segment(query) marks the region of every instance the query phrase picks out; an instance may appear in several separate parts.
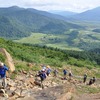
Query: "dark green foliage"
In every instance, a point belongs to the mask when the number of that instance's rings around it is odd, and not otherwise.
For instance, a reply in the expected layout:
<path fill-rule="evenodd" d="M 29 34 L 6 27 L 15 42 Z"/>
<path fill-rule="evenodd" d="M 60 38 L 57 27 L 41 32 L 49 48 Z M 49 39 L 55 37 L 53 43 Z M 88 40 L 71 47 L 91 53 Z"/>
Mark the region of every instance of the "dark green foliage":
<path fill-rule="evenodd" d="M 27 31 L 25 29 L 24 31 L 22 27 L 19 26 L 21 25 L 17 25 L 15 21 L 10 19 L 7 17 L 1 16 L 0 19 L 0 35 L 1 37 L 10 38 L 18 38 L 25 37 L 29 35 Z M 14 24 L 15 24 L 15 25 L 14 26 Z"/>
<path fill-rule="evenodd" d="M 62 20 L 51 17 L 53 15 L 52 13 L 50 17 L 49 17 L 47 12 L 44 12 L 33 9 L 29 10 L 31 9 L 27 9 L 16 7 L 11 7 L 7 8 L 0 8 L 0 36 L 3 37 L 12 39 L 16 39 L 24 37 L 31 35 L 32 32 L 38 32 L 42 33 L 41 32 L 45 33 L 56 34 L 63 33 L 71 28 L 76 28 L 80 29 L 81 27 L 75 24 L 72 24 Z"/>
<path fill-rule="evenodd" d="M 95 32 L 100 33 L 100 29 L 94 29 L 93 32 Z"/>
<path fill-rule="evenodd" d="M 0 61 L 5 62 L 5 58 L 3 54 L 1 52 L 0 54 Z"/>
<path fill-rule="evenodd" d="M 69 44 L 70 45 L 74 44 L 73 43 L 72 39 L 73 40 L 76 39 L 79 33 L 77 30 L 73 30 L 69 35 L 68 39 L 66 40 Z"/>
<path fill-rule="evenodd" d="M 100 53 L 99 48 L 91 51 L 68 51 L 68 50 L 66 51 L 55 48 L 56 49 L 49 47 L 49 48 L 45 46 L 41 46 L 41 47 L 37 45 L 23 44 L 15 43 L 11 41 L 7 40 L 5 41 L 4 39 L 0 39 L 0 47 L 5 48 L 13 57 L 15 59 L 27 62 L 33 62 L 38 64 L 41 63 L 48 64 L 52 66 L 58 67 L 62 67 L 64 65 L 62 64 L 67 64 L 74 65 L 80 67 L 86 67 L 90 69 L 94 66 L 100 66 Z"/>

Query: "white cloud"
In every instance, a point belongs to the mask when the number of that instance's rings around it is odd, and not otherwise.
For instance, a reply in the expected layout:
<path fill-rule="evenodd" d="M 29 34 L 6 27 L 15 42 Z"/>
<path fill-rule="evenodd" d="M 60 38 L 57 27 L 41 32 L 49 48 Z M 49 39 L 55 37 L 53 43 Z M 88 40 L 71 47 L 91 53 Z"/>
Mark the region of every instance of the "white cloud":
<path fill-rule="evenodd" d="M 6 6 L 11 6 L 15 5 L 23 7 L 34 8 L 42 10 L 64 10 L 79 11 L 83 11 L 89 9 L 94 8 L 98 6 L 100 6 L 100 0 L 6 0 L 6 3 L 5 0 L 0 0 L 0 6 L 3 6 L 1 7 Z"/>

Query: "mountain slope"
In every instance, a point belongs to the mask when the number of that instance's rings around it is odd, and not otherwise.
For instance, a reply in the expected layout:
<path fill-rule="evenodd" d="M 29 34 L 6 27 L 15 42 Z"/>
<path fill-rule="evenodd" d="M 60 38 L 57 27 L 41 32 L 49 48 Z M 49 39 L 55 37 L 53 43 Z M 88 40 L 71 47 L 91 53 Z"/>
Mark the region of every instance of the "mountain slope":
<path fill-rule="evenodd" d="M 1 23 L 0 24 L 2 32 L 1 30 L 0 35 L 1 36 L 8 38 L 18 38 L 25 37 L 31 34 L 31 32 L 39 32 L 56 34 L 60 33 L 64 33 L 64 32 L 69 30 L 70 29 L 77 28 L 81 28 L 81 27 L 75 24 L 73 24 L 66 22 L 62 20 L 59 20 L 57 17 L 55 20 L 55 16 L 53 19 L 53 14 L 50 15 L 50 13 L 38 11 L 34 9 L 27 9 L 21 8 L 14 6 L 15 7 L 4 8 L 0 8 L 0 21 Z M 49 14 L 50 16 L 50 17 L 48 16 Z M 4 27 L 6 26 L 7 28 Z M 4 19 L 5 17 L 5 21 Z"/>
<path fill-rule="evenodd" d="M 100 7 L 98 7 L 93 9 L 92 9 L 81 13 L 73 16 L 71 18 L 75 20 L 79 20 L 92 21 L 100 21 L 100 13 L 99 13 L 100 11 Z"/>
<path fill-rule="evenodd" d="M 50 11 L 51 13 L 60 15 L 66 17 L 73 16 L 71 15 L 76 15 L 77 13 L 69 11 Z"/>

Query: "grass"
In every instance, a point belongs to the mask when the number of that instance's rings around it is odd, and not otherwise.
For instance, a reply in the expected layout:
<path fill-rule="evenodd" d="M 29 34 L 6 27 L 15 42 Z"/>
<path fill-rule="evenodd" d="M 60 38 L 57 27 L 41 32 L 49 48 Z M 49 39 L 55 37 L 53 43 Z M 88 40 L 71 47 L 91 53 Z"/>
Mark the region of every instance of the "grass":
<path fill-rule="evenodd" d="M 45 45 L 49 47 L 60 48 L 60 49 L 71 50 L 75 50 L 80 51 L 80 49 L 76 47 L 69 46 L 67 42 L 66 43 L 66 39 L 69 37 L 66 35 L 54 35 L 39 33 L 32 33 L 32 35 L 28 37 L 23 38 L 19 40 L 13 40 L 16 42 L 25 43 L 34 44 Z"/>
<path fill-rule="evenodd" d="M 86 85 L 78 87 L 77 88 L 78 92 L 82 94 L 85 93 L 94 93 L 92 94 L 99 93 L 100 91 L 100 86 L 99 88 L 88 86 L 84 86 Z"/>
<path fill-rule="evenodd" d="M 96 47 L 97 47 L 96 43 L 97 44 L 100 43 L 100 34 L 93 32 L 92 31 L 93 27 L 92 29 L 90 28 L 91 29 L 81 30 L 77 30 L 79 33 L 77 37 L 78 38 L 74 38 L 70 40 L 67 39 L 71 38 L 70 35 L 70 31 L 66 32 L 66 35 L 65 33 L 63 34 L 52 34 L 36 33 L 32 33 L 31 36 L 22 38 L 23 39 L 18 40 L 14 40 L 14 41 L 22 43 L 34 44 L 45 45 L 51 47 L 63 49 L 68 50 L 75 50 L 79 51 L 82 50 L 79 45 L 81 45 L 81 47 L 85 49 L 86 48 L 87 50 L 87 45 L 91 50 L 92 46 L 94 48 L 96 44 Z"/>

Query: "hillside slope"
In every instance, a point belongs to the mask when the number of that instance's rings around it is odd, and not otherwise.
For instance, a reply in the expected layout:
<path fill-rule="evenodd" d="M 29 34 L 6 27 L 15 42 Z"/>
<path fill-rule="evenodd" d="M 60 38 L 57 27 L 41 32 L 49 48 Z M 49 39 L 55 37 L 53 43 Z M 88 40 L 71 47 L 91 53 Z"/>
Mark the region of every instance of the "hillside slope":
<path fill-rule="evenodd" d="M 72 20 L 83 21 L 95 22 L 99 23 L 97 22 L 100 21 L 100 12 L 99 14 L 100 10 L 100 7 L 99 7 L 89 10 L 86 11 L 78 14 L 74 15 L 68 19 L 72 18 Z"/>
<path fill-rule="evenodd" d="M 11 7 L 7 8 L 0 8 L 0 23 L 1 21 L 0 26 L 1 26 L 0 29 L 0 35 L 1 37 L 12 38 L 19 38 L 28 36 L 32 33 L 30 32 L 39 32 L 48 33 L 57 34 L 61 33 L 60 34 L 64 33 L 64 32 L 74 28 L 77 29 L 78 27 L 78 29 L 82 28 L 82 27 L 75 24 L 72 24 L 59 19 L 56 17 L 52 17 L 54 16 L 55 16 L 55 15 L 45 12 L 40 11 L 33 9 L 27 9 L 16 7 Z"/>

